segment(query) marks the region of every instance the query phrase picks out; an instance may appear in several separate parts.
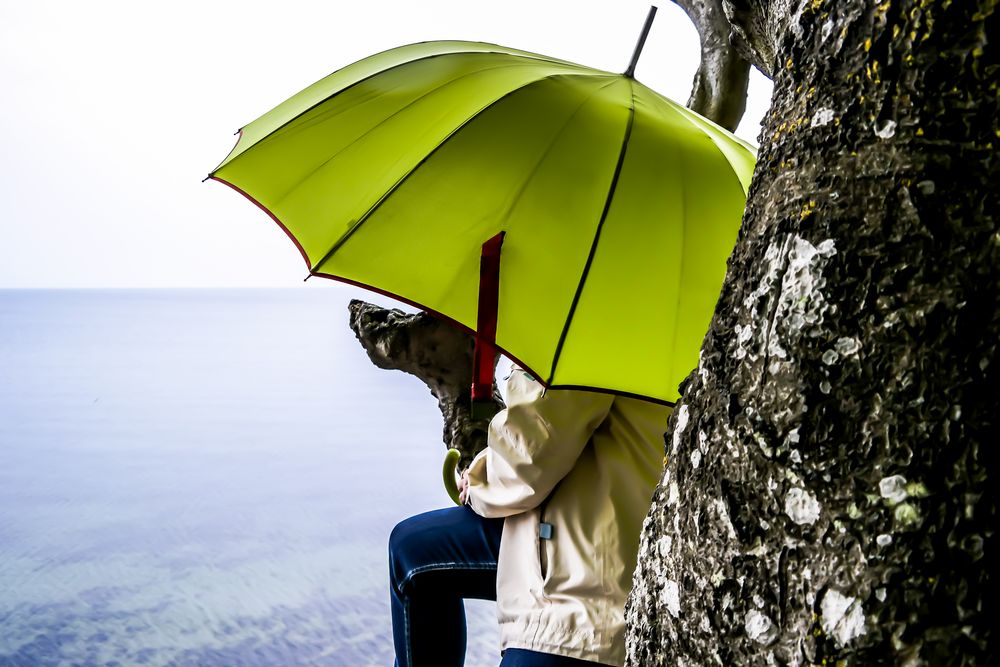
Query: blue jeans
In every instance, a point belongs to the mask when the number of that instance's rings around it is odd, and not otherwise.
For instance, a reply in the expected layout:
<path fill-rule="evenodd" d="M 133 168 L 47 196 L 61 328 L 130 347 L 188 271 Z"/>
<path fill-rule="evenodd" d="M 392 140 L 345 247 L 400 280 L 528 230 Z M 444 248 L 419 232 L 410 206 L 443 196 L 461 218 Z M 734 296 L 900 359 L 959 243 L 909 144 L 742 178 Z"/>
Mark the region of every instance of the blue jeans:
<path fill-rule="evenodd" d="M 467 643 L 464 598 L 496 600 L 496 571 L 503 524 L 503 519 L 484 519 L 466 507 L 453 507 L 413 516 L 399 523 L 392 532 L 389 542 L 389 567 L 392 622 L 397 667 L 463 667 Z M 509 649 L 504 652 L 501 667 L 593 667 L 593 663 L 563 656 L 518 649 Z"/>

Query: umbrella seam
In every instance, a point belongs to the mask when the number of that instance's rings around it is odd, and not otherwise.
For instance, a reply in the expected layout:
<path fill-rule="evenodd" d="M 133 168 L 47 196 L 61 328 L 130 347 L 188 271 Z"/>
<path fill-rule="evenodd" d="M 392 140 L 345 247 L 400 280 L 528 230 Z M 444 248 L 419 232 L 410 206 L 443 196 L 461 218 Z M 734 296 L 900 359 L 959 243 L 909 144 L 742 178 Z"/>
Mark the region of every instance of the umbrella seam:
<path fill-rule="evenodd" d="M 547 389 L 562 390 L 570 390 L 589 391 L 595 393 L 610 394 L 640 400 L 670 407 L 675 407 L 676 402 L 627 391 L 586 385 L 566 384 L 553 384 L 545 386 Z"/>
<path fill-rule="evenodd" d="M 590 251 L 565 323 L 555 350 L 547 383 L 551 385 L 561 353 L 564 344 L 596 252 L 602 229 L 610 209 L 624 161 L 635 117 L 635 90 L 631 79 L 626 77 L 630 90 L 631 102 L 628 121 L 623 138 L 618 160 L 611 181 L 603 210 L 592 242 Z"/>
<path fill-rule="evenodd" d="M 287 120 L 241 151 L 232 158 L 233 162 L 250 149 L 265 144 L 274 138 L 282 131 L 297 120 L 331 99 L 343 93 L 372 79 L 410 64 L 456 55 L 484 54 L 496 54 L 502 52 L 486 51 L 481 52 L 473 51 L 456 51 L 445 53 L 438 53 L 405 61 L 375 72 L 329 94 Z M 243 130 L 253 124 L 256 120 L 240 128 L 239 132 L 242 138 Z M 213 173 L 226 164 L 225 159 Z M 231 156 L 238 146 L 239 140 L 230 153 Z M 363 59 L 345 67 L 345 68 L 363 61 Z M 337 70 L 333 74 L 341 71 Z"/>
<path fill-rule="evenodd" d="M 559 65 L 576 67 L 605 75 L 605 72 L 566 61 L 547 59 L 539 54 L 531 55 L 500 50 L 487 50 L 481 51 L 462 50 L 445 53 L 438 53 L 399 63 L 373 73 L 347 85 L 324 97 L 268 132 L 260 139 L 234 155 L 246 128 L 259 120 L 262 116 L 237 130 L 239 136 L 229 155 L 209 174 L 210 176 L 225 166 L 230 159 L 234 161 L 252 148 L 265 143 L 292 123 L 319 106 L 336 96 L 371 79 L 409 64 L 439 58 L 451 56 L 490 54 L 508 55 L 514 57 L 523 58 L 541 63 L 550 63 Z M 366 58 L 350 64 L 333 72 L 330 76 L 346 68 L 364 61 Z M 489 46 L 503 48 L 498 45 L 482 42 L 468 42 L 483 44 Z M 394 50 L 388 49 L 371 57 Z M 423 44 L 428 42 L 418 42 L 414 44 Z"/>
<path fill-rule="evenodd" d="M 726 163 L 732 165 L 729 158 L 716 141 L 712 133 L 707 132 L 705 124 L 690 116 L 691 111 L 658 94 L 644 85 L 652 94 L 655 101 L 672 109 L 676 108 L 678 114 L 689 124 L 707 136 L 711 142 L 714 149 Z M 680 305 L 685 296 L 682 290 L 678 289 L 675 300 L 675 325 L 672 329 L 670 348 L 674 351 L 679 332 L 676 323 L 681 311 Z M 684 272 L 684 266 L 686 254 L 683 247 L 689 238 L 682 224 L 682 251 L 679 258 L 678 284 L 682 284 Z M 739 178 L 732 169 L 731 173 L 741 191 L 747 196 Z M 688 189 L 684 187 L 684 194 L 681 199 L 681 204 L 684 210 L 688 209 L 686 200 Z M 678 153 L 683 161 L 685 151 L 681 149 Z M 714 318 L 714 309 L 708 325 L 709 329 Z M 671 356 L 670 361 L 672 367 L 674 362 Z M 682 168 L 681 173 L 686 173 Z M 705 335 L 709 332 L 707 328 Z"/>
<path fill-rule="evenodd" d="M 454 83 L 476 74 L 521 66 L 525 63 L 513 63 L 511 64 L 478 70 L 464 74 L 459 77 L 443 83 L 439 86 L 414 99 L 381 120 L 313 169 L 309 174 L 305 176 L 289 190 L 274 202 L 273 206 L 277 207 L 283 202 L 294 192 L 325 166 L 355 144 L 365 138 L 382 125 L 427 97 L 445 88 Z M 304 112 L 299 118 L 305 115 Z"/>
<path fill-rule="evenodd" d="M 673 356 L 676 346 L 678 335 L 678 326 L 681 319 L 681 303 L 685 294 L 681 287 L 684 283 L 685 249 L 689 237 L 686 226 L 682 222 L 679 226 L 681 236 L 680 251 L 677 263 L 677 288 L 674 301 L 674 319 L 670 337 L 670 348 L 671 353 L 668 357 L 669 369 L 673 371 L 675 363 Z M 688 177 L 687 172 L 684 168 L 686 157 L 684 148 L 679 147 L 677 151 L 678 160 L 681 164 L 680 172 L 685 180 L 680 199 L 681 213 L 681 220 L 685 222 L 687 218 L 688 204 L 687 199 L 689 190 L 686 183 Z"/>
<path fill-rule="evenodd" d="M 572 74 L 559 73 L 545 76 L 527 83 L 508 92 L 487 104 L 472 114 L 456 128 L 445 137 L 398 180 L 356 221 L 309 271 L 313 272 L 335 254 L 353 235 L 358 228 L 371 217 L 388 198 L 414 173 L 457 134 L 476 118 L 503 100 L 529 87 L 560 76 L 575 76 Z"/>
<path fill-rule="evenodd" d="M 665 103 L 671 109 L 675 108 L 680 111 L 679 115 L 689 124 L 693 126 L 702 133 L 707 136 L 714 148 L 726 163 L 732 166 L 732 162 L 715 139 L 714 133 L 706 131 L 706 125 L 697 118 L 692 118 L 689 114 L 697 114 L 691 110 L 676 103 L 662 96 L 643 84 L 644 88 L 649 91 L 657 102 L 662 104 Z M 742 181 L 736 173 L 734 168 L 731 172 L 746 200 L 748 193 L 748 188 L 743 187 Z M 707 126 L 713 130 L 717 127 L 712 123 Z M 745 146 L 740 145 L 740 148 L 746 149 Z M 754 156 L 754 161 L 756 164 L 756 156 Z"/>
<path fill-rule="evenodd" d="M 604 89 L 617 83 L 617 79 L 604 85 L 592 92 L 581 102 L 567 119 L 548 145 L 540 158 L 536 163 L 530 172 L 523 180 L 517 192 L 506 209 L 501 219 L 507 221 L 517 204 L 540 167 L 551 152 L 552 148 L 582 108 Z"/>

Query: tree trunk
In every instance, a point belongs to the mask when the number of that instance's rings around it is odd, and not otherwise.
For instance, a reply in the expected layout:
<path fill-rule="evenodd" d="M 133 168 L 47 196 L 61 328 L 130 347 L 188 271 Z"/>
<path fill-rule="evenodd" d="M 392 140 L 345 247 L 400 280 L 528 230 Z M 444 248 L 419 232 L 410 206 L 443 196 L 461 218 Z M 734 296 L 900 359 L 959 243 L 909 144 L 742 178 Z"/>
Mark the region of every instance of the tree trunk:
<path fill-rule="evenodd" d="M 994 659 L 990 565 L 996 554 L 995 458 L 987 452 L 998 442 L 997 344 L 1000 339 L 1000 234 L 993 216 L 998 207 L 998 62 L 989 34 L 997 35 L 996 0 L 806 0 L 785 18 L 786 28 L 773 48 L 774 95 L 744 222 L 699 366 L 687 380 L 667 438 L 667 465 L 645 524 L 634 588 L 627 610 L 630 666 L 790 664 L 987 664 Z M 729 15 L 752 12 L 754 2 L 727 2 Z"/>

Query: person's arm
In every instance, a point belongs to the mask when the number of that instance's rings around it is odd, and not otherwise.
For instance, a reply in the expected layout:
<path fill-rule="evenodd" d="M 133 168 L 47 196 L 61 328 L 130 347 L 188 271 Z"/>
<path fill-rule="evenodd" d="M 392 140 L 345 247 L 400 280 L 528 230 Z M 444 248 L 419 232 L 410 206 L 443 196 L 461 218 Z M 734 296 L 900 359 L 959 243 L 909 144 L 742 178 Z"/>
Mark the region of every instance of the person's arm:
<path fill-rule="evenodd" d="M 487 448 L 474 459 L 467 472 L 468 482 L 465 494 L 468 504 L 476 513 L 488 518 L 504 517 L 532 509 L 540 504 L 563 477 L 570 471 L 594 432 L 606 416 L 614 399 L 612 395 L 573 390 L 555 390 L 546 392 L 541 385 L 518 368 L 512 374 L 507 386 L 508 397 L 507 408 L 496 415 L 490 425 Z"/>

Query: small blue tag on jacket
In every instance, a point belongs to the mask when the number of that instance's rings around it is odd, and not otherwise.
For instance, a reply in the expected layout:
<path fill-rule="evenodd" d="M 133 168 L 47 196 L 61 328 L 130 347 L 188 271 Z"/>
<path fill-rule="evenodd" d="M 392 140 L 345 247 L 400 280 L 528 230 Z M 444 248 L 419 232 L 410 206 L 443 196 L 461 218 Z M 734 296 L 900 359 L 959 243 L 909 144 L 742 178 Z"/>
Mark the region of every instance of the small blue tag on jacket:
<path fill-rule="evenodd" d="M 553 533 L 553 525 L 549 523 L 543 522 L 539 524 L 539 538 L 548 540 L 552 539 Z"/>

